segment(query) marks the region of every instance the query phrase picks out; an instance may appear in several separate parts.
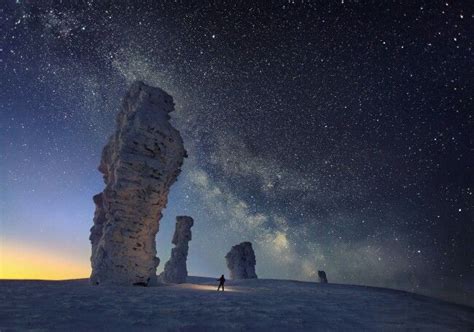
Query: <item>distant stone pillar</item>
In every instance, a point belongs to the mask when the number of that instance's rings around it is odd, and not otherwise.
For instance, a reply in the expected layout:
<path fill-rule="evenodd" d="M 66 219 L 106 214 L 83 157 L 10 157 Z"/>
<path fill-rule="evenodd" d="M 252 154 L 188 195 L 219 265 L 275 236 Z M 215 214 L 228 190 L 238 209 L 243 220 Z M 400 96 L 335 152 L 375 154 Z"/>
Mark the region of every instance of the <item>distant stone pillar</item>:
<path fill-rule="evenodd" d="M 232 247 L 225 257 L 228 269 L 230 270 L 230 275 L 231 279 L 253 279 L 257 278 L 255 271 L 256 260 L 252 245 L 250 242 L 243 242 L 239 244 Z"/>
<path fill-rule="evenodd" d="M 318 276 L 321 284 L 322 283 L 328 283 L 327 277 L 325 271 L 319 271 L 318 269 Z"/>
<path fill-rule="evenodd" d="M 188 244 L 192 239 L 191 227 L 193 226 L 193 219 L 188 216 L 178 216 L 176 219 L 176 226 L 172 242 L 176 246 L 172 250 L 170 259 L 166 262 L 163 273 L 160 276 L 163 282 L 170 283 L 185 283 L 188 275 L 186 264 L 189 246 Z"/>
<path fill-rule="evenodd" d="M 173 98 L 161 89 L 148 86 L 141 82 L 134 82 L 125 97 L 117 117 L 116 129 L 103 150 L 99 170 L 103 174 L 105 185 L 103 192 L 93 196 L 96 207 L 90 238 L 92 246 L 91 264 L 92 266 L 91 283 L 97 285 L 107 284 L 138 285 L 146 286 L 156 283 L 156 268 L 159 263 L 156 253 L 155 238 L 159 228 L 159 222 L 162 216 L 161 212 L 166 206 L 170 187 L 176 180 L 186 154 L 181 136 L 177 130 L 171 126 L 169 113 L 174 110 Z"/>

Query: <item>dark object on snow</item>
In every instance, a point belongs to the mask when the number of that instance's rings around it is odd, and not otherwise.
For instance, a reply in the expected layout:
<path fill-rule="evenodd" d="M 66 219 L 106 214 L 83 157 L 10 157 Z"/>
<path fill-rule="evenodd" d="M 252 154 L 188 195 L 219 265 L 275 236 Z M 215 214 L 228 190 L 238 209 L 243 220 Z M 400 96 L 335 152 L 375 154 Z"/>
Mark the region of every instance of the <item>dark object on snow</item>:
<path fill-rule="evenodd" d="M 133 283 L 133 286 L 140 286 L 147 287 L 150 280 L 150 277 L 149 279 L 148 277 L 146 282 L 139 282 Z"/>
<path fill-rule="evenodd" d="M 140 286 L 147 287 L 147 283 L 143 282 L 137 282 L 132 284 L 134 285 L 132 286 Z"/>
<path fill-rule="evenodd" d="M 221 290 L 220 289 L 221 287 L 223 292 L 224 290 L 224 284 L 226 280 L 225 281 L 224 275 L 220 275 L 222 276 L 218 279 L 216 280 L 219 281 L 219 285 L 217 291 Z"/>
<path fill-rule="evenodd" d="M 319 271 L 318 269 L 318 276 L 321 284 L 322 283 L 328 283 L 328 282 L 325 271 Z"/>

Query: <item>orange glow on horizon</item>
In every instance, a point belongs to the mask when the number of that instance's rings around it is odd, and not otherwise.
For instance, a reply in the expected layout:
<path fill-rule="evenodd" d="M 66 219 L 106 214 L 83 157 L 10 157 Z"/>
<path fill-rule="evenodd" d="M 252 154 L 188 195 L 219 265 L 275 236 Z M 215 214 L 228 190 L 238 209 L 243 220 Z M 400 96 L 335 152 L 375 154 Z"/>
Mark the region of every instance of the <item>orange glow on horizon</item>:
<path fill-rule="evenodd" d="M 84 262 L 77 262 L 77 258 L 73 257 L 69 258 L 66 252 L 58 253 L 49 251 L 41 248 L 29 247 L 15 243 L 7 243 L 3 238 L 0 242 L 0 279 L 31 279 L 56 280 L 86 278 L 90 276 L 91 267 L 88 261 Z"/>

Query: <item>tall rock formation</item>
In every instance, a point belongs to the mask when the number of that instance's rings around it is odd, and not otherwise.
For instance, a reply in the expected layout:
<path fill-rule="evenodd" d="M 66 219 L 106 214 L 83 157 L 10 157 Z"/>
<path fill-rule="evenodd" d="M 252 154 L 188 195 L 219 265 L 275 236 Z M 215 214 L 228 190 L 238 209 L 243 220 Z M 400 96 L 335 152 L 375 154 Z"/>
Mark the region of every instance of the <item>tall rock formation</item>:
<path fill-rule="evenodd" d="M 189 247 L 188 242 L 192 240 L 191 228 L 193 225 L 193 219 L 188 216 L 178 216 L 176 222 L 176 227 L 172 242 L 176 246 L 172 250 L 170 259 L 165 265 L 164 270 L 161 276 L 162 281 L 169 283 L 185 283 L 187 278 L 187 272 L 186 263 Z"/>
<path fill-rule="evenodd" d="M 117 117 L 116 130 L 103 149 L 99 170 L 103 175 L 105 186 L 103 192 L 93 196 L 96 207 L 90 238 L 92 245 L 92 254 L 91 258 L 92 272 L 90 279 L 92 284 L 152 285 L 156 283 L 156 269 L 160 261 L 156 256 L 155 237 L 159 227 L 159 222 L 162 216 L 161 211 L 165 208 L 170 187 L 176 180 L 186 154 L 181 136 L 177 130 L 171 126 L 169 113 L 174 110 L 173 98 L 161 89 L 148 86 L 141 82 L 135 82 L 130 88 L 123 101 L 121 109 Z"/>
<path fill-rule="evenodd" d="M 257 278 L 255 271 L 256 260 L 252 245 L 250 242 L 243 242 L 239 244 L 232 247 L 225 257 L 227 265 L 230 271 L 230 275 L 231 279 L 248 279 Z"/>

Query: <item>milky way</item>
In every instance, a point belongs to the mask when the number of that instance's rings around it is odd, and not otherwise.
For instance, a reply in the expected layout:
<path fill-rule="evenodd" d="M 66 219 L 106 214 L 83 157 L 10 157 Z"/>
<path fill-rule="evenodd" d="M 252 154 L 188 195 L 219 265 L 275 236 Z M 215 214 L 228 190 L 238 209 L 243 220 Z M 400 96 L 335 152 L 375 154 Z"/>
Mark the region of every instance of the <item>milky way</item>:
<path fill-rule="evenodd" d="M 174 186 L 158 238 L 158 254 L 163 262 L 169 255 L 174 216 L 187 213 L 195 219 L 189 259 L 190 274 L 219 275 L 225 272 L 224 256 L 231 246 L 245 240 L 253 241 L 257 258 L 257 274 L 262 277 L 316 280 L 318 268 L 326 271 L 329 281 L 401 288 L 463 301 L 471 295 L 474 277 L 472 144 L 473 120 L 473 13 L 466 3 L 422 1 L 412 4 L 341 1 L 319 6 L 305 1 L 273 1 L 262 4 L 228 1 L 197 2 L 113 1 L 8 1 L 0 10 L 1 32 L 0 46 L 1 176 L 2 239 L 10 241 L 36 243 L 68 251 L 74 259 L 87 261 L 89 253 L 87 238 L 93 215 L 92 195 L 101 190 L 101 179 L 97 169 L 101 149 L 112 130 L 121 99 L 130 83 L 137 79 L 162 88 L 174 97 L 177 111 L 172 119 L 184 138 L 189 155 L 178 183 Z"/>

